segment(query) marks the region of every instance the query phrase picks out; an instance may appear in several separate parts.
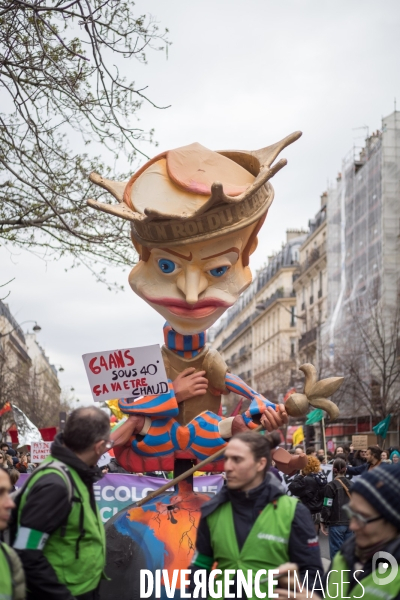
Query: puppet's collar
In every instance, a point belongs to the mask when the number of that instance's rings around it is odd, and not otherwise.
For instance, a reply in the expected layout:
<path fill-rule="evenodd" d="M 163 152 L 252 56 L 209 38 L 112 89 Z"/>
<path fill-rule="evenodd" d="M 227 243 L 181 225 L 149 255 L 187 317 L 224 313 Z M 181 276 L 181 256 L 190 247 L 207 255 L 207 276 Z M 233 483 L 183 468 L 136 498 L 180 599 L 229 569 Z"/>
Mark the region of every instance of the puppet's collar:
<path fill-rule="evenodd" d="M 204 347 L 206 342 L 206 332 L 202 332 L 198 334 L 190 335 L 183 335 L 178 333 L 166 322 L 164 326 L 164 339 L 166 347 L 184 358 L 192 358 L 199 354 Z"/>

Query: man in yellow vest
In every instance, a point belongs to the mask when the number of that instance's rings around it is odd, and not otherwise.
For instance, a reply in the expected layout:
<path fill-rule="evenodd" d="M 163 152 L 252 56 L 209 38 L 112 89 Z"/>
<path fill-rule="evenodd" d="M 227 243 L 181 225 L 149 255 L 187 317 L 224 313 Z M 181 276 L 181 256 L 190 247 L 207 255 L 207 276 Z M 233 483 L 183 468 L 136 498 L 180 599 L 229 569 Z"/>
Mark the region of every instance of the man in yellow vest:
<path fill-rule="evenodd" d="M 22 560 L 27 580 L 28 600 L 97 600 L 99 585 L 105 564 L 105 533 L 93 492 L 93 483 L 101 478 L 101 471 L 96 465 L 101 455 L 111 447 L 109 417 L 95 405 L 74 410 L 67 420 L 64 433 L 56 436 L 51 448 L 51 454 L 45 461 L 47 467 L 32 474 L 20 500 L 18 512 L 18 529 L 14 547 Z"/>
<path fill-rule="evenodd" d="M 1 600 L 25 600 L 25 579 L 21 563 L 15 551 L 4 543 L 0 541 L 0 596 Z M 5 469 L 0 468 L 0 533 L 5 530 L 9 521 L 11 515 L 11 511 L 15 506 L 9 494 L 12 488 L 10 479 L 8 473 Z"/>
<path fill-rule="evenodd" d="M 253 433 L 239 433 L 229 441 L 225 451 L 226 486 L 210 501 L 203 506 L 197 534 L 196 551 L 192 561 L 190 589 L 193 593 L 200 574 L 195 573 L 199 570 L 205 570 L 220 583 L 221 591 L 217 596 L 223 598 L 228 591 L 225 587 L 225 570 L 240 571 L 246 576 L 252 569 L 253 579 L 251 592 L 245 592 L 248 599 L 260 597 L 259 592 L 269 598 L 268 577 L 259 578 L 256 587 L 255 576 L 257 572 L 272 570 L 288 562 L 295 563 L 299 579 L 302 583 L 308 570 L 308 581 L 313 584 L 318 571 L 322 577 L 323 571 L 318 542 L 309 510 L 295 498 L 286 496 L 283 488 L 275 476 L 268 472 L 271 462 L 271 450 L 279 444 L 281 437 L 275 432 L 264 436 Z M 239 575 L 231 575 L 237 579 L 229 587 L 235 598 L 241 597 L 236 587 Z M 215 562 L 219 572 L 210 573 Z"/>

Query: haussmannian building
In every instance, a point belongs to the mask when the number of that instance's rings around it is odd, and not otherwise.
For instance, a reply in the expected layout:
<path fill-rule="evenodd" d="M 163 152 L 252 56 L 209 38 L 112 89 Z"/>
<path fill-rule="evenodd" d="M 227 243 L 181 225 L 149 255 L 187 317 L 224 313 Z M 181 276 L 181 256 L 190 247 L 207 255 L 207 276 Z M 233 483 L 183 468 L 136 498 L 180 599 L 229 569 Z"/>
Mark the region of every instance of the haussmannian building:
<path fill-rule="evenodd" d="M 320 361 L 321 341 L 321 327 L 327 318 L 327 224 L 326 220 L 327 200 L 328 196 L 326 192 L 321 197 L 321 206 L 314 218 L 309 220 L 309 233 L 300 249 L 300 257 L 299 274 L 293 285 L 296 295 L 296 309 L 298 337 L 298 356 L 300 364 L 311 363 L 315 365 L 318 371 Z"/>
<path fill-rule="evenodd" d="M 267 266 L 258 271 L 251 285 L 232 308 L 228 310 L 225 316 L 212 332 L 213 345 L 221 354 L 233 373 L 237 374 L 252 387 L 272 401 L 281 401 L 283 397 L 291 385 L 296 369 L 297 328 L 296 323 L 296 299 L 293 286 L 299 270 L 299 250 L 306 238 L 308 232 L 296 230 L 288 230 L 286 243 L 278 253 L 269 257 Z M 234 407 L 237 397 L 230 395 L 223 399 L 229 410 Z"/>

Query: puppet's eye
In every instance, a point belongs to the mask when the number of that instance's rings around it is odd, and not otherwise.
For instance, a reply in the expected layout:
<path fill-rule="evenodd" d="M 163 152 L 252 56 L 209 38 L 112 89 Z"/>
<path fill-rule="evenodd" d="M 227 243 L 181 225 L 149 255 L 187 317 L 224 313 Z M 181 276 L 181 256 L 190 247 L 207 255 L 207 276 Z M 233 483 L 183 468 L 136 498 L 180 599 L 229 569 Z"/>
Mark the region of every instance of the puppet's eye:
<path fill-rule="evenodd" d="M 176 268 L 176 264 L 172 261 L 168 259 L 162 259 L 158 260 L 158 263 L 159 267 L 163 273 L 172 273 Z"/>
<path fill-rule="evenodd" d="M 220 277 L 224 275 L 227 271 L 230 268 L 227 266 L 221 266 L 210 270 L 209 273 L 214 277 Z"/>

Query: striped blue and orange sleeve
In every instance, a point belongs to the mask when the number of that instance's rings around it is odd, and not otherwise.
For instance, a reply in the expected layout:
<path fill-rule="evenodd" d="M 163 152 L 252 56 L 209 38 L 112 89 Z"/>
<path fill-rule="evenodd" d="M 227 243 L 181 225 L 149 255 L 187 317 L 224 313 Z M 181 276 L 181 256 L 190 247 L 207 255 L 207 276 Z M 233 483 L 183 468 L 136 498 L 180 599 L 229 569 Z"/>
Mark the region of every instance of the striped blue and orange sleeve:
<path fill-rule="evenodd" d="M 161 418 L 164 417 L 174 417 L 178 415 L 179 411 L 172 382 L 169 379 L 169 391 L 160 395 L 153 395 L 143 396 L 133 401 L 131 398 L 120 398 L 118 404 L 120 409 L 124 414 L 133 415 L 138 415 Z"/>
<path fill-rule="evenodd" d="M 225 379 L 226 388 L 231 392 L 243 396 L 251 401 L 249 408 L 242 416 L 246 424 L 249 425 L 253 416 L 264 413 L 267 407 L 271 407 L 276 410 L 277 405 L 269 401 L 260 394 L 251 388 L 242 380 L 237 376 L 227 372 Z"/>

